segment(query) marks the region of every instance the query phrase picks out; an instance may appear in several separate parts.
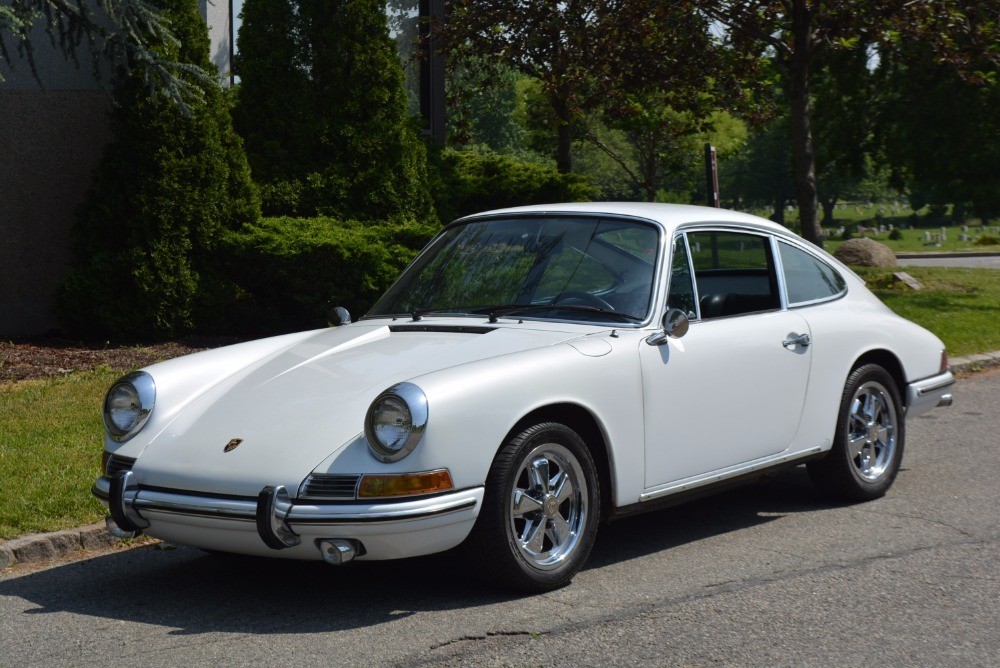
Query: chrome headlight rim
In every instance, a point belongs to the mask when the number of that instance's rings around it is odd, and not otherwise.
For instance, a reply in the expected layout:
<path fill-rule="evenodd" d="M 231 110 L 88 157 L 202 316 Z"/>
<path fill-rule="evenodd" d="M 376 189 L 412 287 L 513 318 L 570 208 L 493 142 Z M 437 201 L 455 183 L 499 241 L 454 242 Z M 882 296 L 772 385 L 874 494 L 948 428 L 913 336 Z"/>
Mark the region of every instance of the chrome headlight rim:
<path fill-rule="evenodd" d="M 128 374 L 114 383 L 105 395 L 103 407 L 103 419 L 106 432 L 111 439 L 119 443 L 127 441 L 140 432 L 145 425 L 154 407 L 156 393 L 154 380 L 147 372 L 137 371 Z M 111 408 L 110 403 L 113 393 L 119 388 L 130 388 L 134 393 L 138 405 L 134 421 L 128 429 L 124 429 L 116 424 L 111 417 Z"/>
<path fill-rule="evenodd" d="M 428 420 L 428 402 L 425 394 L 416 384 L 404 382 L 392 386 L 380 394 L 370 405 L 365 418 L 365 434 L 369 450 L 375 458 L 384 463 L 391 463 L 401 460 L 414 450 L 421 440 Z M 409 413 L 409 433 L 402 445 L 394 449 L 378 438 L 374 416 L 377 410 L 384 401 L 401 403 Z"/>

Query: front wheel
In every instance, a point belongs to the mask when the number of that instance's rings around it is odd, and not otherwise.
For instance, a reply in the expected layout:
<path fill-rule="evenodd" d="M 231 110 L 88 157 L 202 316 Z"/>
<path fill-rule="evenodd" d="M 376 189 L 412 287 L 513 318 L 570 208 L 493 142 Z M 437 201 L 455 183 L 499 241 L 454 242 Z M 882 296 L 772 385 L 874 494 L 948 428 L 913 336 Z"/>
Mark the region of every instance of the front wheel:
<path fill-rule="evenodd" d="M 548 591 L 568 584 L 585 562 L 594 543 L 600 512 L 600 489 L 594 461 L 586 445 L 576 432 L 562 424 L 550 422 L 531 426 L 509 440 L 498 453 L 489 472 L 482 510 L 469 540 L 469 546 L 484 574 L 502 585 L 518 590 L 533 592 Z"/>
<path fill-rule="evenodd" d="M 808 464 L 810 476 L 820 489 L 832 497 L 846 501 L 865 501 L 883 496 L 893 482 L 899 470 L 903 453 L 905 435 L 902 404 L 896 384 L 891 375 L 879 365 L 869 364 L 855 369 L 848 378 L 842 398 L 834 443 L 826 457 Z"/>

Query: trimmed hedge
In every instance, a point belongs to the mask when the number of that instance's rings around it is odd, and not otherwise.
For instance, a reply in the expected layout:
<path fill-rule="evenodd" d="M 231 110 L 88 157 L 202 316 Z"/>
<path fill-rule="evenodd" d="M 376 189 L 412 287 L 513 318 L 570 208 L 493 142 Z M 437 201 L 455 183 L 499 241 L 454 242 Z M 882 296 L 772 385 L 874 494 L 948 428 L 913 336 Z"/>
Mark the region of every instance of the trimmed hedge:
<path fill-rule="evenodd" d="M 431 163 L 432 194 L 439 217 L 445 223 L 466 215 L 486 210 L 516 206 L 592 200 L 599 192 L 584 176 L 576 174 L 561 174 L 553 167 L 522 161 L 507 155 L 446 149 L 433 156 Z"/>
<path fill-rule="evenodd" d="M 258 223 L 226 235 L 221 250 L 227 274 L 237 287 L 237 296 L 230 313 L 229 330 L 242 338 L 267 335 L 326 326 L 328 310 L 333 306 L 345 306 L 355 319 L 365 314 L 375 301 L 435 233 L 436 228 L 411 222 L 372 224 L 321 218 L 264 218 Z"/>

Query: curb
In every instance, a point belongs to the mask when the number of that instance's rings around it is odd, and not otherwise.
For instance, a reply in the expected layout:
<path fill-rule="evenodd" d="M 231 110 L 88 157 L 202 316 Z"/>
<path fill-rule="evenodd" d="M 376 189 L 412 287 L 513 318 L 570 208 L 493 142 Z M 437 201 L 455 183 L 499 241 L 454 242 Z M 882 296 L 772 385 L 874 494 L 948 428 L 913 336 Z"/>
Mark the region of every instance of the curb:
<path fill-rule="evenodd" d="M 953 373 L 969 373 L 1000 365 L 1000 351 L 996 351 L 988 353 L 977 354 L 961 357 L 953 358 L 949 360 L 951 369 Z"/>
<path fill-rule="evenodd" d="M 903 252 L 895 254 L 897 259 L 944 259 L 959 258 L 982 257 L 993 257 L 1000 256 L 1000 253 L 994 252 L 968 251 L 947 251 L 943 252 Z"/>
<path fill-rule="evenodd" d="M 119 539 L 115 538 L 108 533 L 105 523 L 97 524 L 49 533 L 39 534 L 31 534 L 5 541 L 0 541 L 0 570 L 20 564 L 48 562 L 81 550 L 96 550 L 106 548 L 118 543 Z"/>
<path fill-rule="evenodd" d="M 109 534 L 104 522 L 83 527 L 44 534 L 31 534 L 6 541 L 0 541 L 0 570 L 21 564 L 48 562 L 81 550 L 94 550 L 110 547 L 120 541 Z M 989 353 L 957 357 L 950 360 L 950 367 L 953 373 L 969 373 L 1000 365 L 1000 350 Z"/>

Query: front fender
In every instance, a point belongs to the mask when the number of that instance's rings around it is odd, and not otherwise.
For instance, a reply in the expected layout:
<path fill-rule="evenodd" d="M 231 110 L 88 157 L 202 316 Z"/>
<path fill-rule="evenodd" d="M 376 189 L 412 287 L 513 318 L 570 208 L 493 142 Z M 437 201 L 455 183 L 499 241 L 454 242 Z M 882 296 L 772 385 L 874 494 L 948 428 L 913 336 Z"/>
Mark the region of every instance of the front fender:
<path fill-rule="evenodd" d="M 429 470 L 440 467 L 450 468 L 456 488 L 479 486 L 485 483 L 490 466 L 505 437 L 526 415 L 553 404 L 573 404 L 589 412 L 605 435 L 616 503 L 628 503 L 638 499 L 643 479 L 644 437 L 639 363 L 636 348 L 643 340 L 640 332 L 624 332 L 617 337 L 601 336 L 611 347 L 607 354 L 594 356 L 580 346 L 566 343 L 475 362 L 431 373 L 410 380 L 422 388 L 428 398 L 429 418 L 423 440 L 411 455 L 389 466 L 396 470 Z"/>

